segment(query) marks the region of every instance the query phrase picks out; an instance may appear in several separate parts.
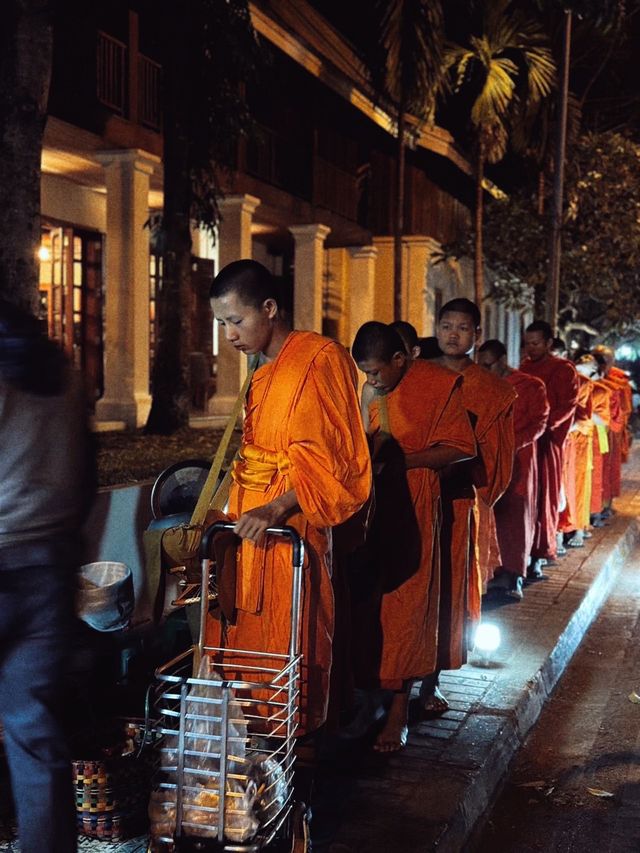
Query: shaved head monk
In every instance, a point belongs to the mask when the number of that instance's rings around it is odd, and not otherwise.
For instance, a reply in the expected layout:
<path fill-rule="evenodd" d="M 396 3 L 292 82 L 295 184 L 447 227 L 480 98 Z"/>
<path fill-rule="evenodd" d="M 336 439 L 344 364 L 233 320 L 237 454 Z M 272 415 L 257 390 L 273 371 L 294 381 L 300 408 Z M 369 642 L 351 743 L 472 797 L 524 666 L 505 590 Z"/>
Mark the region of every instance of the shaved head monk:
<path fill-rule="evenodd" d="M 627 461 L 631 442 L 631 434 L 629 426 L 630 419 L 633 412 L 633 391 L 627 374 L 615 365 L 615 354 L 611 347 L 601 344 L 593 348 L 593 354 L 603 364 L 603 380 L 618 391 L 621 412 L 622 430 L 611 430 L 614 434 L 613 443 L 613 450 L 614 458 L 619 458 L 621 464 Z M 611 515 L 613 510 L 610 504 L 604 511 L 604 517 Z"/>
<path fill-rule="evenodd" d="M 465 662 L 472 640 L 472 628 L 479 622 L 482 590 L 492 572 L 500 564 L 493 505 L 506 489 L 511 479 L 514 451 L 513 417 L 512 412 L 515 392 L 509 383 L 475 364 L 472 357 L 481 333 L 479 308 L 467 298 L 457 298 L 446 303 L 439 312 L 436 335 L 442 354 L 436 362 L 462 376 L 462 400 L 473 427 L 477 446 L 477 458 L 442 474 L 443 521 L 441 545 L 442 571 L 438 667 L 431 677 L 423 681 L 421 695 L 424 708 L 428 713 L 441 713 L 449 706 L 438 687 L 439 670 L 460 668 Z"/>
<path fill-rule="evenodd" d="M 610 390 L 610 416 L 608 428 L 608 452 L 603 459 L 603 490 L 604 504 L 600 513 L 600 520 L 608 518 L 614 513 L 613 504 L 613 499 L 621 494 L 621 468 L 623 456 L 623 446 L 626 433 L 626 426 L 628 417 L 626 388 L 619 380 L 611 376 L 613 353 L 609 350 L 610 355 L 605 352 L 610 348 L 598 347 L 591 351 L 599 366 L 601 376 L 599 382 Z"/>
<path fill-rule="evenodd" d="M 537 460 L 536 441 L 545 432 L 549 411 L 545 385 L 541 380 L 514 369 L 508 365 L 506 348 L 502 342 L 494 339 L 486 341 L 479 347 L 478 364 L 508 382 L 517 393 L 514 408 L 515 455 L 512 477 L 506 492 L 495 504 L 494 509 L 501 559 L 501 572 L 496 578 L 497 586 L 503 586 L 508 596 L 518 599 L 523 598 L 523 587 L 533 543 L 536 519 L 537 475 Z"/>
<path fill-rule="evenodd" d="M 543 562 L 557 558 L 557 540 L 562 482 L 564 444 L 574 418 L 578 395 L 578 375 L 573 365 L 565 359 L 552 355 L 553 333 L 550 325 L 544 321 L 533 321 L 525 331 L 525 347 L 526 357 L 520 369 L 527 374 L 540 379 L 545 383 L 550 409 L 546 432 L 538 439 L 538 468 L 539 476 L 537 517 L 530 575 L 541 576 Z"/>
<path fill-rule="evenodd" d="M 420 357 L 421 351 L 417 331 L 413 325 L 407 321 L 399 320 L 390 324 L 390 327 L 398 334 L 402 341 L 407 356 L 410 361 Z M 368 428 L 369 406 L 375 393 L 375 389 L 370 383 L 366 382 L 362 388 L 361 397 L 361 412 L 365 428 Z"/>
<path fill-rule="evenodd" d="M 369 431 L 374 447 L 374 471 L 385 464 L 385 452 L 391 444 L 401 452 L 402 477 L 409 494 L 412 514 L 419 538 L 417 559 L 413 565 L 406 565 L 405 550 L 400 531 L 391 527 L 384 532 L 388 540 L 397 536 L 397 557 L 379 569 L 377 587 L 372 591 L 364 620 L 356 618 L 355 632 L 364 652 L 357 663 L 356 677 L 365 677 L 367 669 L 375 679 L 377 686 L 393 690 L 393 699 L 386 723 L 376 742 L 375 749 L 385 752 L 395 751 L 406 744 L 409 693 L 413 682 L 435 669 L 437 657 L 439 590 L 440 574 L 437 539 L 440 516 L 440 488 L 438 471 L 475 455 L 475 445 L 472 430 L 462 403 L 459 378 L 453 373 L 425 360 L 410 361 L 401 338 L 395 330 L 381 323 L 371 322 L 360 327 L 353 344 L 352 354 L 375 394 L 369 406 Z M 384 501 L 386 496 L 376 474 L 376 500 Z M 377 512 L 373 526 L 386 522 Z"/>
<path fill-rule="evenodd" d="M 287 653 L 290 632 L 291 572 L 288 546 L 265 539 L 266 528 L 287 523 L 297 529 L 305 541 L 306 563 L 303 578 L 302 650 L 304 654 L 299 734 L 315 731 L 325 719 L 331 658 L 334 615 L 331 579 L 331 528 L 355 514 L 368 498 L 371 485 L 370 453 L 358 409 L 355 365 L 342 345 L 312 332 L 291 331 L 281 308 L 281 298 L 277 284 L 267 269 L 255 261 L 241 260 L 223 267 L 210 288 L 213 311 L 229 346 L 244 354 L 260 356 L 261 364 L 254 373 L 246 402 L 241 446 L 233 468 L 228 512 L 242 541 L 237 563 L 236 622 L 223 626 L 227 648 Z M 210 617 L 207 627 L 207 645 L 220 645 L 221 621 Z"/>

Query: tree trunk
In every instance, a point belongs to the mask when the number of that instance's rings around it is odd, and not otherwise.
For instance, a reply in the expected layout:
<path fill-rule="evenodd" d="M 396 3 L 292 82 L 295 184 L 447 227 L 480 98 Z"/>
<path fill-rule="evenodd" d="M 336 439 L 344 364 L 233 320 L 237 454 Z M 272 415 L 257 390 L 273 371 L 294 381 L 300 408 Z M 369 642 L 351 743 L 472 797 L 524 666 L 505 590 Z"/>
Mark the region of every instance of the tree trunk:
<path fill-rule="evenodd" d="M 537 199 L 537 212 L 539 216 L 544 216 L 545 196 L 545 176 L 544 167 L 540 167 L 538 174 Z"/>
<path fill-rule="evenodd" d="M 394 321 L 402 320 L 402 239 L 404 231 L 404 200 L 405 178 L 405 105 L 404 92 L 402 94 L 399 106 L 398 121 L 397 156 L 396 183 L 396 194 L 394 238 Z"/>
<path fill-rule="evenodd" d="M 546 293 L 546 318 L 552 327 L 556 327 L 558 319 L 561 261 L 562 227 L 564 196 L 564 176 L 567 130 L 572 19 L 572 11 L 564 10 L 563 51 L 560 77 L 558 118 L 554 167 L 554 187 L 549 268 Z"/>
<path fill-rule="evenodd" d="M 484 148 L 483 142 L 478 143 L 476 171 L 476 195 L 474 273 L 474 301 L 482 312 L 482 302 L 484 297 L 483 252 L 483 206 Z"/>
<path fill-rule="evenodd" d="M 3 4 L 0 34 L 0 235 L 0 297 L 37 314 L 39 285 L 40 203 L 41 156 L 50 81 L 52 49 L 52 26 L 49 18 L 50 4 L 47 0 L 8 0 Z"/>
<path fill-rule="evenodd" d="M 148 433 L 168 435 L 189 423 L 190 398 L 189 393 L 190 312 L 191 302 L 191 234 L 190 229 L 191 179 L 189 167 L 189 146 L 183 94 L 194 82 L 189 79 L 188 66 L 183 57 L 188 56 L 187 24 L 180 15 L 171 18 L 171 34 L 168 62 L 165 66 L 164 129 L 164 205 L 161 230 L 163 242 L 163 273 L 161 285 L 156 295 L 156 307 L 158 319 L 158 338 L 154 359 L 152 378 L 152 404 L 145 430 Z"/>

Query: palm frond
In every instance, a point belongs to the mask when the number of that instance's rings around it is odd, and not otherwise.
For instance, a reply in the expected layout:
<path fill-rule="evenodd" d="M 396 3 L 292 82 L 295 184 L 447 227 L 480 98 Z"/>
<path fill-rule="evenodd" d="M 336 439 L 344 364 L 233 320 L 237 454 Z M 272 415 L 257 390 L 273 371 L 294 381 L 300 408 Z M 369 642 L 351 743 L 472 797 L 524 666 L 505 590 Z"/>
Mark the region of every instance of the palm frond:
<path fill-rule="evenodd" d="M 441 3 L 433 0 L 378 0 L 376 7 L 380 16 L 380 43 L 386 53 L 386 64 L 383 75 L 385 93 L 397 104 L 404 103 L 405 107 L 420 118 L 424 118 L 432 112 L 436 98 L 446 81 L 446 71 L 443 59 L 444 35 L 444 23 Z"/>

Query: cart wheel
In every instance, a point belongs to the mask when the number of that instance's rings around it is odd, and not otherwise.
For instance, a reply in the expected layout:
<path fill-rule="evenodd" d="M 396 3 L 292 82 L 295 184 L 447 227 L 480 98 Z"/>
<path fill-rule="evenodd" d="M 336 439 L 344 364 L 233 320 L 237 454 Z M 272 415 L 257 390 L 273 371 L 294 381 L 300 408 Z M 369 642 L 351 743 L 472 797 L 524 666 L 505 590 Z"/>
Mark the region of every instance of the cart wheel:
<path fill-rule="evenodd" d="M 292 830 L 292 834 L 291 853 L 311 853 L 311 841 L 310 828 L 311 810 L 303 803 L 299 801 L 294 808 L 291 822 Z"/>

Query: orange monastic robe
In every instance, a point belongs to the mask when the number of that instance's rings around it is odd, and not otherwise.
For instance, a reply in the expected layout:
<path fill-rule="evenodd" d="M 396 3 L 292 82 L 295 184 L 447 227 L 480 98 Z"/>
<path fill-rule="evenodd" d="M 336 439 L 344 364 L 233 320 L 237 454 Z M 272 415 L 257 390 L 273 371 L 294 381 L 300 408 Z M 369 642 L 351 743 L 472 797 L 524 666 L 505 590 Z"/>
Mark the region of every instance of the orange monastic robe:
<path fill-rule="evenodd" d="M 331 576 L 331 527 L 345 521 L 361 507 L 369 495 L 371 483 L 370 455 L 359 412 L 354 365 L 343 346 L 311 332 L 291 332 L 275 360 L 260 367 L 254 375 L 248 397 L 239 458 L 234 467 L 228 510 L 231 519 L 271 501 L 291 489 L 295 489 L 300 511 L 286 519 L 304 538 L 306 555 L 303 584 L 302 643 L 303 659 L 300 733 L 316 730 L 325 719 L 331 658 L 334 610 Z M 224 645 L 229 648 L 284 653 L 288 651 L 291 605 L 291 566 L 289 546 L 272 538 L 257 546 L 244 539 L 238 555 L 236 592 L 237 622 L 225 630 Z M 207 627 L 207 645 L 219 646 L 221 639 L 220 621 L 210 617 Z"/>
<path fill-rule="evenodd" d="M 438 541 L 438 530 L 440 519 L 440 486 L 438 473 L 428 468 L 414 468 L 407 471 L 407 481 L 420 534 L 421 550 L 418 568 L 407 578 L 402 576 L 402 567 L 398 567 L 401 580 L 397 585 L 387 583 L 387 590 L 381 596 L 377 625 L 372 623 L 364 639 L 372 649 L 376 647 L 376 629 L 381 632 L 378 672 L 379 684 L 392 689 L 400 689 L 405 681 L 425 676 L 435 670 L 437 657 L 440 568 Z M 438 446 L 452 447 L 471 457 L 475 452 L 475 440 L 463 405 L 459 375 L 429 361 L 414 361 L 398 385 L 385 398 L 390 433 L 406 454 Z M 370 433 L 374 436 L 381 431 L 381 400 L 375 397 L 370 406 Z M 392 538 L 395 532 L 391 528 L 387 534 Z"/>
<path fill-rule="evenodd" d="M 621 404 L 622 414 L 624 421 L 624 428 L 621 434 L 621 463 L 627 462 L 631 441 L 631 436 L 629 428 L 629 421 L 633 411 L 633 391 L 627 374 L 619 368 L 612 366 L 607 373 L 607 379 L 616 383 L 621 392 Z"/>
<path fill-rule="evenodd" d="M 541 379 L 545 383 L 550 409 L 547 431 L 538 439 L 538 462 L 539 476 L 538 509 L 536 532 L 532 554 L 536 558 L 546 558 L 555 559 L 562 477 L 564 444 L 573 419 L 578 393 L 578 375 L 572 363 L 567 360 L 549 355 L 537 361 L 525 360 L 521 366 L 521 371 Z"/>
<path fill-rule="evenodd" d="M 513 405 L 516 395 L 509 383 L 475 364 L 469 364 L 463 372 L 462 394 L 464 405 L 473 426 L 477 447 L 476 460 L 453 466 L 443 477 L 442 582 L 439 654 L 438 669 L 458 669 L 465 661 L 470 642 L 470 630 L 480 617 L 482 591 L 488 577 L 491 561 L 497 566 L 500 562 L 493 506 L 506 489 L 511 478 L 514 454 Z"/>
<path fill-rule="evenodd" d="M 559 530 L 567 533 L 588 527 L 591 492 L 591 481 L 593 433 L 592 404 L 593 382 L 588 378 L 578 374 L 579 388 L 574 421 L 565 443 L 563 476 L 566 499 L 566 505 L 559 517 Z"/>
<path fill-rule="evenodd" d="M 549 412 L 545 386 L 542 380 L 514 369 L 505 378 L 515 389 L 517 396 L 514 406 L 515 457 L 512 477 L 507 490 L 494 507 L 503 570 L 525 578 L 534 537 L 537 507 L 537 441 L 546 429 Z"/>
<path fill-rule="evenodd" d="M 608 437 L 609 443 L 609 453 L 604 461 L 603 480 L 603 487 L 605 503 L 608 504 L 615 497 L 621 495 L 621 474 L 623 439 L 626 428 L 624 410 L 624 392 L 620 385 L 615 381 L 606 377 L 601 380 L 611 392 L 610 420 Z"/>
<path fill-rule="evenodd" d="M 592 415 L 601 419 L 603 423 L 598 426 L 594 422 L 594 429 L 592 439 L 592 475 L 590 509 L 590 514 L 596 514 L 601 512 L 605 503 L 604 490 L 605 462 L 608 456 L 608 445 L 607 438 L 611 417 L 612 392 L 601 380 L 597 380 L 593 382 L 592 401 Z"/>

